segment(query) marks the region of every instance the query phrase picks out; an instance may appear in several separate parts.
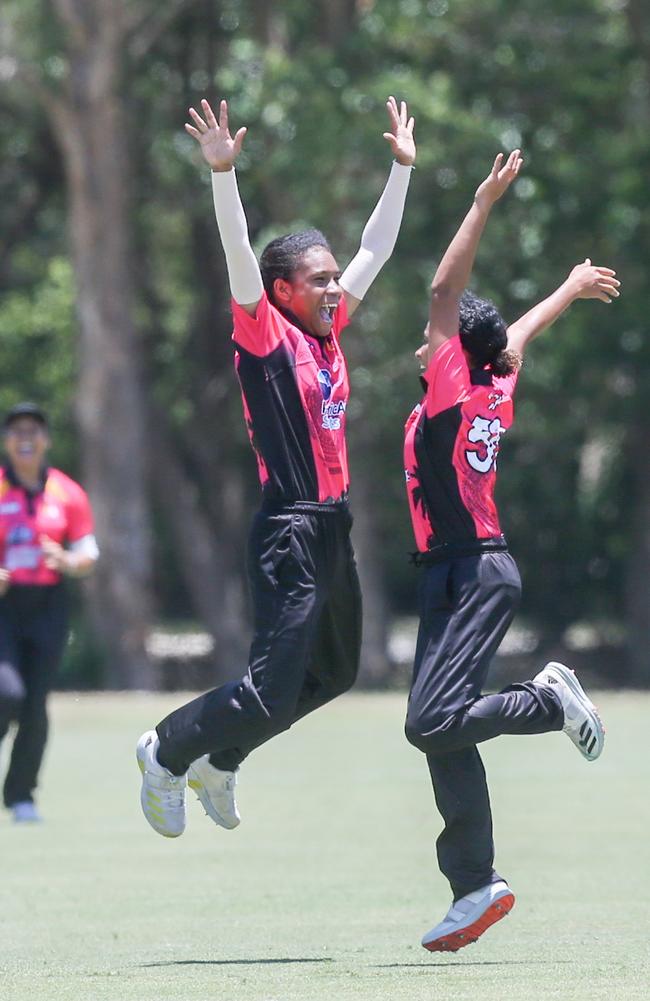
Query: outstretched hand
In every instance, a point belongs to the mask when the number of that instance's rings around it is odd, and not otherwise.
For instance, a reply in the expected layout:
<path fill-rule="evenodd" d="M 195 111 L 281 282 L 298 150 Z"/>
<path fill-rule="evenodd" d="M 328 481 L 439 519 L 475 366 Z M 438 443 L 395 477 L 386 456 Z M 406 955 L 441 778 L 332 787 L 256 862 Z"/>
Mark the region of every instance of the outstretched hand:
<path fill-rule="evenodd" d="M 492 206 L 505 192 L 518 175 L 523 163 L 523 158 L 519 149 L 515 149 L 508 157 L 506 163 L 502 167 L 504 154 L 500 153 L 496 156 L 491 172 L 478 188 L 475 194 L 475 200 L 479 207 L 489 210 Z"/>
<path fill-rule="evenodd" d="M 395 98 L 391 95 L 386 103 L 392 131 L 383 133 L 383 137 L 389 142 L 396 161 L 401 164 L 409 166 L 414 163 L 416 156 L 416 147 L 413 135 L 414 123 L 414 117 L 408 117 L 406 101 L 401 101 L 399 109 Z"/>
<path fill-rule="evenodd" d="M 203 98 L 201 105 L 204 118 L 192 107 L 188 110 L 195 126 L 185 123 L 185 128 L 188 133 L 199 142 L 204 158 L 213 171 L 229 171 L 232 167 L 241 150 L 244 138 L 247 131 L 246 127 L 240 128 L 233 138 L 230 133 L 228 123 L 228 109 L 226 99 L 220 102 L 218 122 L 208 101 Z"/>
<path fill-rule="evenodd" d="M 573 286 L 575 299 L 598 299 L 604 302 L 609 303 L 620 295 L 619 288 L 621 283 L 615 278 L 616 272 L 611 269 L 592 265 L 588 257 L 584 262 L 577 265 L 573 268 L 567 280 Z"/>

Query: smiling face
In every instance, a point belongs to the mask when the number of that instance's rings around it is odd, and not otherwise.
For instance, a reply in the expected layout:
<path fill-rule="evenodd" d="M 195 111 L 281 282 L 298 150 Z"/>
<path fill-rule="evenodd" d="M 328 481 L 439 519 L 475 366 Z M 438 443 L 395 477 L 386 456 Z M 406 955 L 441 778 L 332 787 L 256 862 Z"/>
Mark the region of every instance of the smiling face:
<path fill-rule="evenodd" d="M 49 436 L 46 426 L 39 420 L 29 416 L 20 416 L 11 421 L 4 431 L 4 444 L 7 455 L 13 467 L 17 469 L 39 470 L 41 467 L 50 442 Z"/>
<path fill-rule="evenodd" d="M 331 252 L 322 246 L 314 246 L 305 251 L 293 273 L 290 281 L 278 278 L 274 281 L 273 297 L 278 306 L 293 313 L 307 331 L 316 336 L 326 338 L 331 332 L 335 314 L 343 293 L 339 280 L 341 274 L 336 261 Z"/>

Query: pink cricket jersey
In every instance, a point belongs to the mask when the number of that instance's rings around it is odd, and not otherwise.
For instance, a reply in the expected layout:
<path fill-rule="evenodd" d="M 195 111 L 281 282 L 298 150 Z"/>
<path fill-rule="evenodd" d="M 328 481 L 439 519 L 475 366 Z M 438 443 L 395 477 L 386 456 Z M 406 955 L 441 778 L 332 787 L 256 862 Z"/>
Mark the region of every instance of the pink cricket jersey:
<path fill-rule="evenodd" d="M 308 334 L 279 311 L 264 294 L 257 308 L 256 317 L 251 317 L 233 300 L 235 364 L 242 391 L 244 413 L 250 439 L 257 458 L 259 475 L 265 498 L 280 502 L 306 501 L 319 502 L 337 501 L 347 494 L 349 480 L 345 433 L 345 422 L 349 391 L 346 363 L 339 341 L 341 331 L 348 323 L 347 307 L 343 296 L 336 311 L 331 335 L 324 339 Z"/>
<path fill-rule="evenodd" d="M 501 437 L 511 426 L 514 418 L 513 398 L 518 372 L 502 378 L 492 375 L 489 369 L 470 370 L 458 335 L 448 340 L 436 350 L 424 375 L 425 396 L 406 421 L 404 455 L 407 492 L 412 522 L 418 551 L 424 552 L 441 543 L 464 543 L 499 536 L 501 532 L 494 496 L 498 455 Z"/>
<path fill-rule="evenodd" d="M 40 540 L 44 534 L 60 544 L 75 542 L 94 531 L 92 513 L 87 495 L 80 485 L 58 469 L 50 468 L 45 471 L 42 490 L 32 494 L 14 482 L 6 469 L 0 469 L 0 565 L 10 571 L 11 585 L 52 585 L 61 581 L 61 574 L 45 567 Z"/>

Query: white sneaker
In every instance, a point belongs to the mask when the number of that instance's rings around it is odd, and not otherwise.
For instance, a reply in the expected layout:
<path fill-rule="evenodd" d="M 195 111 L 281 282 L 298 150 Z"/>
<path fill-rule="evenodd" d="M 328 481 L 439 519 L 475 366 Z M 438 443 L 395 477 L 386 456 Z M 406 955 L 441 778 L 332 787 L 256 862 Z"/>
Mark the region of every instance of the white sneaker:
<path fill-rule="evenodd" d="M 598 758 L 604 748 L 605 730 L 596 708 L 587 696 L 573 671 L 558 662 L 551 662 L 533 678 L 533 682 L 547 685 L 553 688 L 561 703 L 564 714 L 563 730 L 589 762 Z"/>
<path fill-rule="evenodd" d="M 208 816 L 217 824 L 227 829 L 232 829 L 239 825 L 241 819 L 235 801 L 235 788 L 237 780 L 237 772 L 219 770 L 209 763 L 209 756 L 206 754 L 193 762 L 189 767 L 188 776 L 189 787 L 195 791 Z"/>
<path fill-rule="evenodd" d="M 186 806 L 185 802 L 187 781 L 187 775 L 175 776 L 160 764 L 157 759 L 159 740 L 155 731 L 147 731 L 139 739 L 136 752 L 138 765 L 142 774 L 141 804 L 145 817 L 154 830 L 166 837 L 178 837 L 183 833 L 186 823 Z"/>
<path fill-rule="evenodd" d="M 515 897 L 504 880 L 488 885 L 461 898 L 453 903 L 443 921 L 425 934 L 421 943 L 428 951 L 454 952 L 474 942 L 493 924 L 507 915 L 514 905 Z"/>
<path fill-rule="evenodd" d="M 19 823 L 37 823 L 42 822 L 42 817 L 39 813 L 35 805 L 31 800 L 14 803 L 10 808 L 12 813 L 14 822 Z"/>

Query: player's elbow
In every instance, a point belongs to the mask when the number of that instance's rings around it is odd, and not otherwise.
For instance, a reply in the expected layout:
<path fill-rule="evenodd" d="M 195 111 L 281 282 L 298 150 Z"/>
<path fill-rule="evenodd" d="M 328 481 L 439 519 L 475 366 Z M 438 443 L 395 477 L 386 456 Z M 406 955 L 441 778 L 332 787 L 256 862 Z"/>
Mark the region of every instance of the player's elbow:
<path fill-rule="evenodd" d="M 440 278 L 436 275 L 431 284 L 431 302 L 442 305 L 447 305 L 451 303 L 457 303 L 463 290 L 458 288 L 445 277 Z"/>

